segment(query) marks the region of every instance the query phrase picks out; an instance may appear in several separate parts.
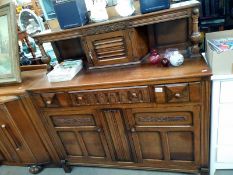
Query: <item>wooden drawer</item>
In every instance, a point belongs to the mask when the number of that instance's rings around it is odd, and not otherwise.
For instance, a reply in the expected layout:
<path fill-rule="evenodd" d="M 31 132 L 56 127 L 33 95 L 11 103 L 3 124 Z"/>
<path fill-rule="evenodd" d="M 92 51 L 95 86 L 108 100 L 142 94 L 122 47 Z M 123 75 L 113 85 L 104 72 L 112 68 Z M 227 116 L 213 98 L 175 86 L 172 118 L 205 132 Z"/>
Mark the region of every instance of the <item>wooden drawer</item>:
<path fill-rule="evenodd" d="M 53 92 L 49 93 L 33 93 L 32 92 L 31 97 L 35 105 L 40 108 L 49 107 L 47 108 L 56 107 L 67 107 L 72 106 L 72 103 L 70 98 L 68 94 L 69 93 L 63 92 L 56 92 L 52 93 Z"/>
<path fill-rule="evenodd" d="M 34 103 L 40 108 L 68 107 L 85 105 L 89 105 L 112 104 L 119 104 L 140 103 L 144 103 L 151 102 L 149 94 L 149 90 L 148 86 L 139 86 L 137 87 L 129 87 L 121 88 L 103 89 L 96 90 L 78 91 L 65 92 L 45 93 L 35 93 L 31 94 Z"/>
<path fill-rule="evenodd" d="M 195 82 L 193 83 L 183 83 L 175 84 L 159 85 L 154 87 L 155 98 L 157 103 L 167 103 L 186 102 L 200 102 L 201 98 L 201 83 L 199 82 Z"/>
<path fill-rule="evenodd" d="M 119 104 L 124 103 L 128 104 L 131 103 L 144 103 L 152 101 L 150 99 L 148 86 L 140 86 L 138 87 L 130 87 L 120 88 L 106 89 L 98 90 L 82 91 L 70 92 L 72 102 L 75 106 L 84 105 L 108 104 Z"/>

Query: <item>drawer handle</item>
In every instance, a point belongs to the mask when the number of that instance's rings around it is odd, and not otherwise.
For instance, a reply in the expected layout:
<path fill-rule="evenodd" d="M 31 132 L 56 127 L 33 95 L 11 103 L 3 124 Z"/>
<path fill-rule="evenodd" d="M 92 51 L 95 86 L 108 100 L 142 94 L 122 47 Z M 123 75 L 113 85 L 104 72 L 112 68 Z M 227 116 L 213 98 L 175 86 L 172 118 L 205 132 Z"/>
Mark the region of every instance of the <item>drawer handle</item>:
<path fill-rule="evenodd" d="M 79 100 L 83 100 L 83 97 L 79 96 L 78 99 Z"/>
<path fill-rule="evenodd" d="M 137 97 L 137 93 L 132 93 L 132 95 L 135 99 Z"/>
<path fill-rule="evenodd" d="M 136 131 L 136 130 L 133 126 L 131 129 L 132 134 L 133 133 L 137 132 Z"/>
<path fill-rule="evenodd" d="M 93 62 L 93 58 L 92 51 L 89 51 L 89 56 Z"/>
<path fill-rule="evenodd" d="M 180 93 L 176 93 L 175 96 L 176 98 L 180 98 L 181 96 L 181 94 Z"/>
<path fill-rule="evenodd" d="M 5 134 L 8 138 L 11 142 L 12 141 L 15 147 L 16 151 L 19 151 L 21 146 L 20 142 L 18 140 L 9 127 L 8 127 L 4 124 L 2 124 L 1 127 L 3 130 Z"/>
<path fill-rule="evenodd" d="M 47 100 L 46 103 L 47 105 L 51 105 L 52 103 L 52 101 L 51 100 Z"/>
<path fill-rule="evenodd" d="M 97 132 L 101 133 L 102 132 L 102 128 L 98 128 L 97 131 Z"/>

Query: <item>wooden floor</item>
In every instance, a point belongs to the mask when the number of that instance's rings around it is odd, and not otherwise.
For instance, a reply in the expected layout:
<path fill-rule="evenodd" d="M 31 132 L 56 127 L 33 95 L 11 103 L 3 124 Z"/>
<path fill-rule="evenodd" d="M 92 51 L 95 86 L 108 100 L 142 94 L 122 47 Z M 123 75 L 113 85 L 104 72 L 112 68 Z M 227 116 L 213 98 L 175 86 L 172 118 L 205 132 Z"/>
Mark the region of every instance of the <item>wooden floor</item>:
<path fill-rule="evenodd" d="M 100 168 L 93 168 L 81 167 L 78 167 L 74 168 L 71 174 L 65 174 L 68 175 L 190 175 L 192 174 L 177 173 L 161 172 L 153 171 L 149 171 L 129 170 L 120 169 Z M 28 172 L 28 168 L 26 167 L 15 167 L 5 166 L 1 166 L 0 169 L 0 175 L 32 175 Z M 47 168 L 43 170 L 39 175 L 65 175 L 64 171 L 62 169 L 58 168 Z M 218 172 L 214 175 L 233 175 L 233 170 L 224 170 L 220 171 L 216 171 Z"/>

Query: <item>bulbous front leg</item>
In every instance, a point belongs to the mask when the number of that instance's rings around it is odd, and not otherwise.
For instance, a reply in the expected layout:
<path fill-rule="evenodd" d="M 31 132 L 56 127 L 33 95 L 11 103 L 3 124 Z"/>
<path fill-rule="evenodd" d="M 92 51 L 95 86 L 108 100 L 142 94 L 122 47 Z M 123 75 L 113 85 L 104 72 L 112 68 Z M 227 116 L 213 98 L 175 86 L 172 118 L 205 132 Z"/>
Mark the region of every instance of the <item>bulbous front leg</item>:
<path fill-rule="evenodd" d="M 40 173 L 43 169 L 42 166 L 37 165 L 33 165 L 29 167 L 29 172 L 32 174 L 36 174 Z"/>

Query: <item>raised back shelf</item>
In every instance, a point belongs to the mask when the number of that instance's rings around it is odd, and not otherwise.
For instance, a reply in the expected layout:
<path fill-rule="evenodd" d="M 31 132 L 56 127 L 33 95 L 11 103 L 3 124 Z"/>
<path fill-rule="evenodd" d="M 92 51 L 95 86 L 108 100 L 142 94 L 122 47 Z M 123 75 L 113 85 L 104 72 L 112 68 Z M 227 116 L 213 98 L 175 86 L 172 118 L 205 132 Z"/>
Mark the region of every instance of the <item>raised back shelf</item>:
<path fill-rule="evenodd" d="M 136 47 L 138 49 L 144 50 L 157 49 L 161 53 L 167 48 L 178 48 L 187 57 L 192 57 L 199 56 L 199 49 L 198 45 L 200 40 L 200 35 L 198 27 L 199 7 L 200 3 L 196 0 L 191 0 L 174 4 L 171 5 L 170 9 L 163 10 L 146 14 L 141 14 L 139 11 L 139 5 L 137 0 L 135 3 L 136 11 L 135 15 L 128 17 L 118 17 L 114 11 L 114 6 L 108 9 L 110 20 L 104 22 L 92 23 L 80 27 L 64 30 L 60 29 L 55 31 L 48 30 L 34 36 L 33 37 L 39 45 L 45 59 L 47 58 L 46 54 L 43 50 L 42 43 L 49 42 L 55 42 L 54 46 L 59 45 L 59 48 L 55 49 L 57 52 L 57 57 L 64 57 L 60 59 L 74 57 L 86 57 L 87 67 L 95 67 L 101 65 L 91 58 L 98 54 L 94 50 L 89 47 L 90 45 L 85 43 L 96 38 L 101 39 L 101 37 L 105 38 L 107 35 L 111 36 L 115 32 L 133 29 L 137 34 L 137 38 L 144 38 L 144 43 L 139 42 L 145 48 Z M 132 58 L 128 57 L 124 63 L 129 63 L 141 60 L 146 54 L 144 51 L 139 55 L 140 59 L 134 54 Z M 132 42 L 131 34 L 123 36 L 126 43 Z M 101 66 L 119 64 L 119 61 L 114 61 L 115 63 L 104 62 Z M 127 53 L 135 52 L 133 47 L 126 50 Z M 69 47 L 70 52 L 62 51 Z M 60 43 L 65 42 L 66 47 Z M 76 48 L 77 44 L 81 47 Z M 70 43 L 66 41 L 70 39 Z M 136 46 L 138 42 L 134 42 Z"/>

